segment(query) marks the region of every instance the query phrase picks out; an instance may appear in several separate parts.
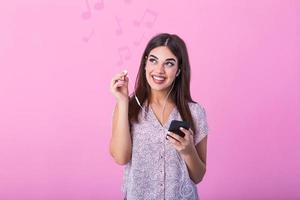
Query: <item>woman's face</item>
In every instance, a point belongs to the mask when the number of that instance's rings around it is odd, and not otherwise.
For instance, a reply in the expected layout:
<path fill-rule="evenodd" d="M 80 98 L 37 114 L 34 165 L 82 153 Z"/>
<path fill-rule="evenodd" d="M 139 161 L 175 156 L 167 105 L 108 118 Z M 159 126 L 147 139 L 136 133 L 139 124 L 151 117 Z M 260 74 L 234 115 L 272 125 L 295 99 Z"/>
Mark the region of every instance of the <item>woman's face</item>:
<path fill-rule="evenodd" d="M 175 55 L 170 51 L 168 47 L 164 46 L 160 46 L 155 48 L 151 50 L 147 58 L 146 63 L 145 69 L 146 71 L 146 79 L 152 90 L 163 91 L 167 90 L 172 84 L 176 76 L 176 75 L 178 68 L 178 61 Z"/>

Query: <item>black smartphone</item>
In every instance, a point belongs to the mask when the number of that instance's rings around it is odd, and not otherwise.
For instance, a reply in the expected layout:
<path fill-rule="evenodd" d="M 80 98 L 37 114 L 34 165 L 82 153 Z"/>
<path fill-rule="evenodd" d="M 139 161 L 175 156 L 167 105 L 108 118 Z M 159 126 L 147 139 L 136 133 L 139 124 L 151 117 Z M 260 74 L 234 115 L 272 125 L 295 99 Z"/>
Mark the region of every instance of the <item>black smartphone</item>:
<path fill-rule="evenodd" d="M 168 131 L 172 132 L 182 137 L 186 136 L 185 135 L 185 133 L 179 130 L 181 129 L 178 128 L 182 127 L 188 130 L 190 128 L 190 124 L 188 122 L 184 121 L 172 120 L 170 125 Z M 168 136 L 172 137 L 169 135 L 168 135 Z"/>

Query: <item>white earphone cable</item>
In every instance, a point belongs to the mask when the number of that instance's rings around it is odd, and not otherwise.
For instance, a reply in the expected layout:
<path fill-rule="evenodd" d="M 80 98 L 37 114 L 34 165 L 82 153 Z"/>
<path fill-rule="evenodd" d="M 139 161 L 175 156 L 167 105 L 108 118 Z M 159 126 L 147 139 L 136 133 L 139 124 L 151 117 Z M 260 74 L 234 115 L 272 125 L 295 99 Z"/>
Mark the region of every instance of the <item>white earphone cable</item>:
<path fill-rule="evenodd" d="M 172 84 L 172 86 L 170 90 L 168 92 L 164 100 L 164 103 L 161 115 L 162 122 L 163 120 L 163 116 L 167 101 L 168 98 L 170 94 L 173 89 L 175 84 L 176 78 L 178 75 L 178 73 L 177 73 L 175 78 Z M 134 97 L 137 103 L 144 113 L 145 114 L 147 114 L 147 112 L 143 106 L 141 104 L 136 94 L 136 90 L 134 87 Z M 128 75 L 128 74 L 129 73 L 125 74 Z M 127 70 L 126 71 L 127 73 Z M 180 71 L 179 72 L 180 74 Z"/>

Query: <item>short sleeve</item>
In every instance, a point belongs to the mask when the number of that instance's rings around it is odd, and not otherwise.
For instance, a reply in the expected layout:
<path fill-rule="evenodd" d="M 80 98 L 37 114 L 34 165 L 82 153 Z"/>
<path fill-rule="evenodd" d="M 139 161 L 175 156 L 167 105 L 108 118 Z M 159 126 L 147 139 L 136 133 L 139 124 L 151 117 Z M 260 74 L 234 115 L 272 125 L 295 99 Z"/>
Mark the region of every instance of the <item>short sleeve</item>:
<path fill-rule="evenodd" d="M 204 108 L 202 106 L 197 103 L 195 103 L 193 107 L 193 112 L 192 110 L 193 116 L 193 117 L 195 125 L 195 129 L 194 140 L 194 144 L 197 145 L 201 140 L 207 136 L 208 132 L 208 126 L 206 112 Z"/>

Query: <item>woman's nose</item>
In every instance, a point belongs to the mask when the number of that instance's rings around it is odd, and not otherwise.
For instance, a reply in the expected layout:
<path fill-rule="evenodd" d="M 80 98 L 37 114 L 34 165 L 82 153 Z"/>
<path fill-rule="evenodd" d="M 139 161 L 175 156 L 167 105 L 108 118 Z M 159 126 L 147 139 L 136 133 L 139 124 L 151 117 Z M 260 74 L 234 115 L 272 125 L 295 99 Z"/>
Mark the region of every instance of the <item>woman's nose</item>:
<path fill-rule="evenodd" d="M 156 67 L 157 69 L 157 71 L 162 72 L 164 72 L 164 64 L 162 63 L 158 63 Z"/>

